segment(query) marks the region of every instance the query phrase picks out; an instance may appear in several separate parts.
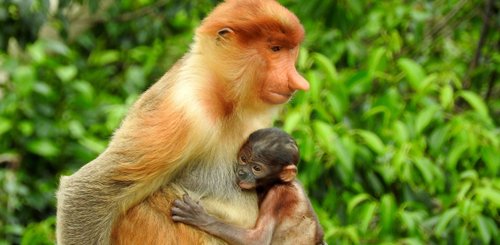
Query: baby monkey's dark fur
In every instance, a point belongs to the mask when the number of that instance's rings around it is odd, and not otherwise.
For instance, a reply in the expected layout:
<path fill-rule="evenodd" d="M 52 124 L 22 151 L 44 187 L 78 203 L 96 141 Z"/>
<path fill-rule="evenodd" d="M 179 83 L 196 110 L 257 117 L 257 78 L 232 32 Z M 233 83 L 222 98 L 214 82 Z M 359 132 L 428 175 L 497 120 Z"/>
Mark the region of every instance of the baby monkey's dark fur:
<path fill-rule="evenodd" d="M 182 200 L 175 200 L 172 209 L 172 220 L 192 225 L 213 235 L 217 236 L 231 244 L 323 244 L 323 231 L 301 184 L 295 179 L 299 160 L 299 150 L 293 138 L 285 132 L 276 128 L 268 128 L 258 130 L 251 134 L 240 150 L 238 156 L 238 164 L 236 168 L 238 185 L 245 190 L 256 189 L 259 199 L 259 216 L 255 227 L 251 229 L 244 229 L 224 222 L 208 214 L 200 204 L 192 200 L 189 196 L 185 195 Z"/>

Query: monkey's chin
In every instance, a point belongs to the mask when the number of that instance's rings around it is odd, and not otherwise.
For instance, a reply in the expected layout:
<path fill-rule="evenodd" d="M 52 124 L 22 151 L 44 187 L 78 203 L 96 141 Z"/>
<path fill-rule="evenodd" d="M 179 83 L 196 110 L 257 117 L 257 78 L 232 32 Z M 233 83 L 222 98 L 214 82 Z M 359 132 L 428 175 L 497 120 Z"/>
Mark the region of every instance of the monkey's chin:
<path fill-rule="evenodd" d="M 239 187 L 244 190 L 248 190 L 255 189 L 255 185 L 251 183 L 241 181 L 241 182 L 238 183 Z"/>

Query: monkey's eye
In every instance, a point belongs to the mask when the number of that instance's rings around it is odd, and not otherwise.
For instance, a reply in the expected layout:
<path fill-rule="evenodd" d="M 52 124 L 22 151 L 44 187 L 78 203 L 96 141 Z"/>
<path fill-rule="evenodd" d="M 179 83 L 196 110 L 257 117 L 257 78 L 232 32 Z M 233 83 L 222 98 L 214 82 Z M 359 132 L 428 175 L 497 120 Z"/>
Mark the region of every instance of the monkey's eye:
<path fill-rule="evenodd" d="M 279 46 L 272 46 L 271 49 L 273 52 L 277 52 L 281 50 L 281 47 Z"/>
<path fill-rule="evenodd" d="M 243 154 L 240 158 L 241 161 L 245 163 L 247 162 L 247 159 Z"/>
<path fill-rule="evenodd" d="M 262 170 L 261 166 L 257 165 L 254 165 L 252 168 L 254 171 L 259 172 Z"/>

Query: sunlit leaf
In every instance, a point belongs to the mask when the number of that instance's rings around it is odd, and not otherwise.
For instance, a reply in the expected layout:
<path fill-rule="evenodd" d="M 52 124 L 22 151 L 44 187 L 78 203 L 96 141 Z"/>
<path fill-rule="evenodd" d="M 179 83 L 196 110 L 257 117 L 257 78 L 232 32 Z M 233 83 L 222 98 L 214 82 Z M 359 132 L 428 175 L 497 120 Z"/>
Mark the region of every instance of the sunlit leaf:
<path fill-rule="evenodd" d="M 114 50 L 108 50 L 104 51 L 97 51 L 92 53 L 89 59 L 90 63 L 98 66 L 105 65 L 118 61 L 120 57 L 120 53 L 118 51 Z"/>
<path fill-rule="evenodd" d="M 443 146 L 443 145 L 448 138 L 448 134 L 450 129 L 450 125 L 445 125 L 447 126 L 436 128 L 430 135 L 429 145 L 432 150 L 436 152 L 440 152 Z"/>
<path fill-rule="evenodd" d="M 374 74 L 377 70 L 382 59 L 386 52 L 385 48 L 381 47 L 378 48 L 370 53 L 370 56 L 368 62 L 368 71 L 372 79 L 373 79 Z"/>
<path fill-rule="evenodd" d="M 327 57 L 322 54 L 318 53 L 314 53 L 312 56 L 316 64 L 319 66 L 320 70 L 324 71 L 326 75 L 328 80 L 331 82 L 333 82 L 337 80 L 338 74 L 333 63 Z"/>
<path fill-rule="evenodd" d="M 76 77 L 77 73 L 78 72 L 76 67 L 72 65 L 68 65 L 70 66 L 63 66 L 56 69 L 56 73 L 59 78 L 61 81 L 66 82 L 73 80 Z"/>
<path fill-rule="evenodd" d="M 381 198 L 380 205 L 380 219 L 382 231 L 383 234 L 387 235 L 392 234 L 394 227 L 396 219 L 396 205 L 394 197 L 390 194 L 386 194 Z"/>
<path fill-rule="evenodd" d="M 470 244 L 470 240 L 468 238 L 469 233 L 467 228 L 465 225 L 461 225 L 463 226 L 459 227 L 455 233 L 455 240 L 457 244 L 458 245 L 465 245 Z"/>
<path fill-rule="evenodd" d="M 484 147 L 481 152 L 481 156 L 487 166 L 488 172 L 494 175 L 495 173 L 499 173 L 500 167 L 500 160 L 498 156 L 498 149 L 496 150 L 492 147 Z"/>
<path fill-rule="evenodd" d="M 352 212 L 356 206 L 357 206 L 361 203 L 365 201 L 370 200 L 371 196 L 365 193 L 362 193 L 355 196 L 348 202 L 347 209 L 348 213 L 352 213 Z"/>
<path fill-rule="evenodd" d="M 446 166 L 448 170 L 452 170 L 456 168 L 456 164 L 458 163 L 459 159 L 465 151 L 467 149 L 468 145 L 464 143 L 461 144 L 459 143 L 455 144 L 453 144 L 453 146 L 451 150 L 448 154 L 446 165 Z"/>
<path fill-rule="evenodd" d="M 466 195 L 470 190 L 472 186 L 472 183 L 470 182 L 464 182 L 460 188 L 459 192 L 457 193 L 457 197 L 456 197 L 458 201 L 462 201 L 465 197 Z"/>
<path fill-rule="evenodd" d="M 385 150 L 385 146 L 381 139 L 374 133 L 370 131 L 359 129 L 355 131 L 372 150 L 379 154 L 382 154 Z"/>
<path fill-rule="evenodd" d="M 453 100 L 453 90 L 451 86 L 450 85 L 446 85 L 441 88 L 440 95 L 440 101 L 441 105 L 445 108 L 450 108 L 452 104 Z"/>
<path fill-rule="evenodd" d="M 415 125 L 415 129 L 418 134 L 419 134 L 428 126 L 435 116 L 435 114 L 437 110 L 435 107 L 429 107 L 419 113 L 416 119 Z"/>
<path fill-rule="evenodd" d="M 452 219 L 456 216 L 458 212 L 458 208 L 456 207 L 455 207 L 445 211 L 442 215 L 440 215 L 438 223 L 437 223 L 434 231 L 436 235 L 441 236 L 443 235 L 449 224 Z"/>
<path fill-rule="evenodd" d="M 401 144 L 408 141 L 409 137 L 409 131 L 407 125 L 402 122 L 398 120 L 394 122 L 393 130 L 394 128 L 393 135 L 394 139 Z"/>
<path fill-rule="evenodd" d="M 375 213 L 377 208 L 377 204 L 373 202 L 372 202 L 364 204 L 364 207 L 359 215 L 360 215 L 359 221 L 360 219 L 359 228 L 363 233 L 366 233 L 368 231 L 370 223 L 375 217 Z"/>
<path fill-rule="evenodd" d="M 423 178 L 426 183 L 430 184 L 434 181 L 433 176 L 431 168 L 432 167 L 430 161 L 427 159 L 423 158 L 419 158 L 414 161 L 414 164 L 417 168 L 421 174 Z"/>
<path fill-rule="evenodd" d="M 476 191 L 478 195 L 479 196 L 489 201 L 494 205 L 499 208 L 500 208 L 500 190 L 498 190 L 491 188 L 478 188 Z"/>
<path fill-rule="evenodd" d="M 344 110 L 345 112 L 344 106 L 340 99 L 336 95 L 332 94 L 327 94 L 326 97 L 326 99 L 331 108 L 331 111 L 335 117 L 335 118 L 337 121 L 341 121 L 343 119 L 344 115 Z"/>
<path fill-rule="evenodd" d="M 481 215 L 475 217 L 475 223 L 479 233 L 480 237 L 484 244 L 489 244 L 491 240 L 491 235 L 490 233 L 484 217 Z"/>
<path fill-rule="evenodd" d="M 290 133 L 291 132 L 295 129 L 302 119 L 302 116 L 300 112 L 298 111 L 294 111 L 289 113 L 288 113 L 286 117 L 286 120 L 284 121 L 283 130 Z"/>
<path fill-rule="evenodd" d="M 12 128 L 12 122 L 10 120 L 0 117 L 0 135 L 1 135 L 8 131 Z"/>
<path fill-rule="evenodd" d="M 316 72 L 314 72 L 310 71 L 306 73 L 306 77 L 309 82 L 310 86 L 308 93 L 310 96 L 312 101 L 315 102 L 320 102 L 321 92 L 323 88 L 323 82 L 319 78 Z"/>
<path fill-rule="evenodd" d="M 489 118 L 488 108 L 487 107 L 482 98 L 480 97 L 475 93 L 471 91 L 461 91 L 457 94 L 464 99 L 471 105 L 474 110 L 484 118 Z"/>
<path fill-rule="evenodd" d="M 351 175 L 353 170 L 353 163 L 350 154 L 345 146 L 331 127 L 332 126 L 320 121 L 315 121 L 313 124 L 313 128 L 316 136 L 319 142 L 323 149 L 324 149 L 331 154 L 337 156 L 340 164 L 343 168 L 347 175 Z"/>
<path fill-rule="evenodd" d="M 421 91 L 423 87 L 423 82 L 426 76 L 424 70 L 421 65 L 410 59 L 404 58 L 402 58 L 398 60 L 398 65 L 400 68 L 405 74 L 412 88 L 417 91 Z"/>
<path fill-rule="evenodd" d="M 58 155 L 60 151 L 56 144 L 51 141 L 47 139 L 35 139 L 37 140 L 30 141 L 27 145 L 28 149 L 32 152 L 39 155 L 46 157 L 52 157 Z"/>
<path fill-rule="evenodd" d="M 92 137 L 84 137 L 79 140 L 79 142 L 80 144 L 91 150 L 96 153 L 101 153 L 106 147 L 106 143 Z"/>

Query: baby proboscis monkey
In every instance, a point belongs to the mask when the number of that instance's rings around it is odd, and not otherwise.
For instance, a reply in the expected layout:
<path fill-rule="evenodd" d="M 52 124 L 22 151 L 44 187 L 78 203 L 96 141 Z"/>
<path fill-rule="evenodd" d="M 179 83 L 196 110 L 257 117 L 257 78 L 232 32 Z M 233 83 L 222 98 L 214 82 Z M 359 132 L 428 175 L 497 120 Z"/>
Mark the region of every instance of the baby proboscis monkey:
<path fill-rule="evenodd" d="M 172 220 L 188 224 L 196 227 L 220 238 L 231 244 L 323 244 L 323 232 L 309 200 L 303 188 L 295 178 L 297 173 L 297 166 L 299 159 L 299 150 L 293 138 L 282 130 L 275 128 L 259 129 L 251 134 L 240 150 L 238 156 L 238 164 L 236 170 L 238 185 L 245 190 L 251 190 L 256 189 L 258 195 L 259 209 L 259 216 L 255 227 L 251 229 L 245 229 L 227 223 L 208 214 L 200 204 L 186 195 L 180 200 L 175 200 L 172 209 Z"/>

